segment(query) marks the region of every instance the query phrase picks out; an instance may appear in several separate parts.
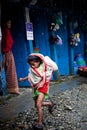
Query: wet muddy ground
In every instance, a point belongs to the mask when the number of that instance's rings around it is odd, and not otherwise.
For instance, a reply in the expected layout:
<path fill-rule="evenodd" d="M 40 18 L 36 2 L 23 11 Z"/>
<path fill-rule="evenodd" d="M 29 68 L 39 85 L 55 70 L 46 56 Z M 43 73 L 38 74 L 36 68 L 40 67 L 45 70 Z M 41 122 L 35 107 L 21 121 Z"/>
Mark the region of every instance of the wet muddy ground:
<path fill-rule="evenodd" d="M 46 130 L 87 130 L 87 77 L 76 76 L 72 77 L 73 76 L 70 76 L 66 77 L 62 77 L 60 81 L 52 82 L 50 84 L 50 99 L 55 102 L 54 110 L 52 114 L 52 115 L 48 112 L 48 108 L 46 107 L 43 108 L 44 115 L 43 118 L 44 124 L 43 129 Z M 32 97 L 32 89 L 30 88 L 20 88 L 21 94 L 22 95 L 13 95 L 1 96 L 0 99 L 0 130 L 32 130 L 32 125 L 36 120 L 37 122 L 37 111 L 34 107 L 34 105 Z"/>

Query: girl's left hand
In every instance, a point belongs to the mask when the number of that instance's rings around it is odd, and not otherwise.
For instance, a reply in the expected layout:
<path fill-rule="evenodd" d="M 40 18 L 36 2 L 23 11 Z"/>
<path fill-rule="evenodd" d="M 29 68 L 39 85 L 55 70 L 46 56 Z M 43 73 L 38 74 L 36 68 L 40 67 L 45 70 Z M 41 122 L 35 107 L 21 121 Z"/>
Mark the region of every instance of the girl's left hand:
<path fill-rule="evenodd" d="M 24 81 L 23 78 L 19 78 L 20 83 L 21 82 Z"/>

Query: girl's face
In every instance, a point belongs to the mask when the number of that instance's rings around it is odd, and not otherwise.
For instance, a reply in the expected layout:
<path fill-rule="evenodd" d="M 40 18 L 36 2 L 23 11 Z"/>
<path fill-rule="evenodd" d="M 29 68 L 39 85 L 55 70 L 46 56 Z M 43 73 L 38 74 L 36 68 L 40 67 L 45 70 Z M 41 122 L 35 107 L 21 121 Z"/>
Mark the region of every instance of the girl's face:
<path fill-rule="evenodd" d="M 31 61 L 30 64 L 29 62 L 30 67 L 34 68 L 38 68 L 40 66 L 40 62 Z"/>

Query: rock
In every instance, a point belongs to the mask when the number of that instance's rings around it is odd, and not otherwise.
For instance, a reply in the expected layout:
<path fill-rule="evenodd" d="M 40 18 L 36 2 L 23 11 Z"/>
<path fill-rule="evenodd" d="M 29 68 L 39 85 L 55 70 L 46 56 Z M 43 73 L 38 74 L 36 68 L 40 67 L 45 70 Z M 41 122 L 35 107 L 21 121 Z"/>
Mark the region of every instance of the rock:
<path fill-rule="evenodd" d="M 67 110 L 72 110 L 72 107 L 66 104 L 64 104 L 64 108 Z"/>

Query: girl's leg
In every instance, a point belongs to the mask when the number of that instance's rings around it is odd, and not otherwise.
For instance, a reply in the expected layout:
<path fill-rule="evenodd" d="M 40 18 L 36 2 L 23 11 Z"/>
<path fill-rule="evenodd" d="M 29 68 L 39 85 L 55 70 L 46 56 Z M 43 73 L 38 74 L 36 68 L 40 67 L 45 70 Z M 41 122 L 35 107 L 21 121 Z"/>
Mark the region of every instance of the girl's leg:
<path fill-rule="evenodd" d="M 42 106 L 52 106 L 54 104 L 50 101 L 48 102 L 44 102 L 43 101 Z"/>
<path fill-rule="evenodd" d="M 41 92 L 37 99 L 36 104 L 36 105 L 38 112 L 38 122 L 41 126 L 42 124 L 42 120 L 43 116 L 42 105 L 44 98 L 44 94 L 42 93 Z"/>
<path fill-rule="evenodd" d="M 48 110 L 50 114 L 52 114 L 54 105 L 56 105 L 51 101 L 49 102 L 44 102 L 43 101 L 42 106 L 48 106 Z"/>
<path fill-rule="evenodd" d="M 36 109 L 37 106 L 37 96 L 35 100 L 34 98 L 34 103 Z"/>

